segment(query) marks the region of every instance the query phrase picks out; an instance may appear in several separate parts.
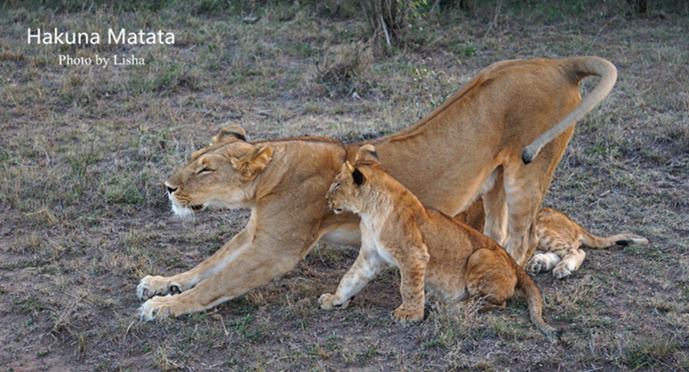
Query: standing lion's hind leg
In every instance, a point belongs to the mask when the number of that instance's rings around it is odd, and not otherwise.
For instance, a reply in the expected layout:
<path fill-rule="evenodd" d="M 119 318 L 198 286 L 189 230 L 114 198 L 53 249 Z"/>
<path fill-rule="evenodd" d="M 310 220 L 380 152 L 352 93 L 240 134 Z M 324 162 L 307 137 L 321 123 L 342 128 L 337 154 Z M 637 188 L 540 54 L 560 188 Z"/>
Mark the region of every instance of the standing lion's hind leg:
<path fill-rule="evenodd" d="M 513 195 L 508 189 L 508 229 L 509 233 L 505 249 L 520 267 L 524 268 L 527 262 L 537 247 L 538 242 L 538 238 L 535 232 L 534 223 L 537 212 L 540 207 L 540 198 L 536 198 L 531 195 L 525 196 L 518 191 L 513 191 Z M 524 192 L 529 193 L 529 191 Z"/>
<path fill-rule="evenodd" d="M 552 153 L 552 142 L 542 150 L 542 154 L 527 166 L 522 164 L 518 159 L 511 159 L 510 164 L 505 165 L 504 178 L 504 183 L 508 213 L 508 237 L 505 249 L 513 258 L 520 267 L 524 268 L 537 246 L 538 242 L 535 225 L 536 216 L 540 210 L 542 202 L 553 175 L 559 157 L 546 156 Z"/>
<path fill-rule="evenodd" d="M 491 187 L 483 195 L 483 204 L 485 215 L 485 221 L 483 230 L 483 234 L 495 240 L 500 245 L 504 247 L 507 241 L 508 235 L 508 209 L 506 199 L 505 190 L 503 184 L 503 172 L 502 167 L 497 167 L 486 182 L 493 181 Z"/>

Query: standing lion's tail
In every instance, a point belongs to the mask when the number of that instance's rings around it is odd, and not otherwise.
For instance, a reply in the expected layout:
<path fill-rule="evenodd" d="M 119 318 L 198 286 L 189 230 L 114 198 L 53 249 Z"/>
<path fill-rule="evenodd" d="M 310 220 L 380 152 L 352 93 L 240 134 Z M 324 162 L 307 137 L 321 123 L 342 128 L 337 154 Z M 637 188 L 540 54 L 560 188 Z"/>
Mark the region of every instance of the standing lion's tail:
<path fill-rule="evenodd" d="M 610 247 L 616 245 L 626 246 L 634 243 L 647 245 L 648 241 L 646 238 L 632 234 L 619 234 L 607 237 L 598 236 L 591 233 L 580 226 L 579 227 L 581 234 L 581 241 L 586 247 L 601 249 Z"/>
<path fill-rule="evenodd" d="M 550 339 L 558 339 L 558 331 L 546 323 L 545 322 L 542 317 L 542 302 L 540 294 L 535 284 L 522 268 L 518 267 L 515 263 L 515 268 L 517 276 L 517 288 L 522 291 L 527 300 L 530 318 L 535 327 Z"/>
<path fill-rule="evenodd" d="M 611 62 L 601 58 L 588 56 L 589 57 L 576 57 L 562 61 L 566 70 L 570 71 L 580 79 L 592 75 L 600 76 L 601 80 L 591 93 L 584 97 L 578 106 L 552 127 L 538 137 L 525 148 L 522 154 L 522 159 L 525 164 L 530 163 L 537 155 L 543 146 L 555 138 L 591 110 L 606 97 L 613 87 L 616 81 L 617 75 L 617 70 Z"/>

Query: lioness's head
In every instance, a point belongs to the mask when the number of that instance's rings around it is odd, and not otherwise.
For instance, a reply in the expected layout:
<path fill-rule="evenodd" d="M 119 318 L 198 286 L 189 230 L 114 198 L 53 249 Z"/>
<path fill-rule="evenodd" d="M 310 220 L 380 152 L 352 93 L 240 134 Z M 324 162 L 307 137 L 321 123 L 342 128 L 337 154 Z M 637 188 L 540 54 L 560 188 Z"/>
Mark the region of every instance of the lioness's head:
<path fill-rule="evenodd" d="M 375 149 L 373 145 L 368 144 L 361 147 L 357 153 L 354 166 L 347 161 L 342 165 L 341 170 L 335 178 L 326 195 L 326 199 L 331 209 L 337 214 L 347 211 L 356 213 L 360 211 L 362 197 L 370 191 L 370 186 L 367 182 L 369 178 L 367 170 L 363 168 L 375 164 L 380 165 Z"/>
<path fill-rule="evenodd" d="M 165 182 L 168 196 L 172 203 L 172 209 L 176 215 L 184 217 L 207 207 L 234 208 L 246 207 L 253 198 L 252 191 L 252 182 L 266 167 L 272 158 L 273 151 L 268 145 L 254 145 L 246 142 L 244 130 L 237 126 L 230 126 L 222 129 L 217 135 L 212 138 L 213 142 L 210 146 L 196 151 L 188 163 Z"/>

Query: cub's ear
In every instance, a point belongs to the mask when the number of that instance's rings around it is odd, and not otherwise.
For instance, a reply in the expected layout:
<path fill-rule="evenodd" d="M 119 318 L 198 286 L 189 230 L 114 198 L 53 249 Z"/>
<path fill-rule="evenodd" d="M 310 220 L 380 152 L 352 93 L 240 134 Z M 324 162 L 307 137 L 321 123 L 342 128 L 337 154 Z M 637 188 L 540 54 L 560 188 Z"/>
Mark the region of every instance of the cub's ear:
<path fill-rule="evenodd" d="M 342 171 L 348 170 L 351 174 L 352 173 L 354 172 L 354 168 L 349 161 L 345 161 L 345 162 L 342 166 Z"/>
<path fill-rule="evenodd" d="M 271 147 L 264 145 L 256 148 L 240 158 L 231 158 L 231 162 L 234 168 L 238 170 L 247 181 L 253 178 L 259 173 L 264 170 L 267 165 L 272 159 L 273 151 Z"/>
<path fill-rule="evenodd" d="M 362 160 L 367 161 L 371 161 L 380 164 L 380 160 L 374 146 L 370 144 L 366 144 L 359 149 L 357 153 L 355 158 L 355 162 L 362 161 Z"/>
<path fill-rule="evenodd" d="M 358 168 L 355 168 L 352 174 L 354 182 L 357 186 L 361 186 L 364 182 L 366 178 L 365 177 L 359 170 Z"/>
<path fill-rule="evenodd" d="M 244 130 L 240 127 L 236 125 L 232 125 L 222 128 L 216 136 L 212 137 L 213 144 L 237 141 L 237 140 L 246 142 L 246 134 Z"/>

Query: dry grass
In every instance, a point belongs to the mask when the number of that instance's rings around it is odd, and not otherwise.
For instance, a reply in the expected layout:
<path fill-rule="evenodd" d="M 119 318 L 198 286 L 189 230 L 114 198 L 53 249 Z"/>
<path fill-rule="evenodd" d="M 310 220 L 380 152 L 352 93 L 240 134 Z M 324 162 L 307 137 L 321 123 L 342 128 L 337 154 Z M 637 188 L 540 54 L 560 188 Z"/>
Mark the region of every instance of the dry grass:
<path fill-rule="evenodd" d="M 262 1 L 127 1 L 108 7 L 99 1 L 43 0 L 43 7 L 22 8 L 15 0 L 0 4 L 0 249 L 0 370 L 427 370 L 460 369 L 689 370 L 689 264 L 686 257 L 689 249 L 689 70 L 686 63 L 689 57 L 689 10 L 683 3 L 655 4 L 644 17 L 629 11 L 626 1 L 492 1 L 465 12 L 451 8 L 420 8 L 406 19 L 405 41 L 390 48 L 362 11 L 336 0 L 296 6 L 294 2 Z M 227 121 L 243 125 L 251 139 L 321 134 L 351 141 L 381 135 L 411 125 L 488 64 L 510 58 L 561 58 L 576 55 L 600 55 L 618 65 L 620 79 L 609 98 L 579 124 L 545 201 L 596 233 L 633 232 L 648 236 L 651 246 L 589 251 L 583 267 L 568 280 L 558 281 L 545 274 L 534 278 L 544 297 L 546 320 L 564 331 L 561 342 L 549 344 L 529 323 L 524 299 L 513 300 L 505 310 L 476 314 L 471 305 L 433 305 L 426 320 L 418 325 L 393 324 L 390 313 L 399 301 L 397 272 L 387 270 L 343 311 L 323 312 L 316 306 L 319 294 L 332 290 L 356 256 L 355 248 L 318 246 L 295 269 L 236 299 L 207 312 L 155 323 L 138 323 L 134 289 L 141 276 L 186 271 L 214 252 L 246 224 L 247 212 L 210 211 L 187 223 L 172 218 L 161 183 Z M 132 29 L 165 29 L 176 33 L 175 46 L 117 46 L 67 47 L 26 45 L 26 28 L 39 26 L 102 32 L 110 25 Z M 58 66 L 58 54 L 81 56 L 132 54 L 146 59 L 146 66 L 114 67 Z M 246 16 L 257 17 L 256 23 L 241 21 Z"/>

